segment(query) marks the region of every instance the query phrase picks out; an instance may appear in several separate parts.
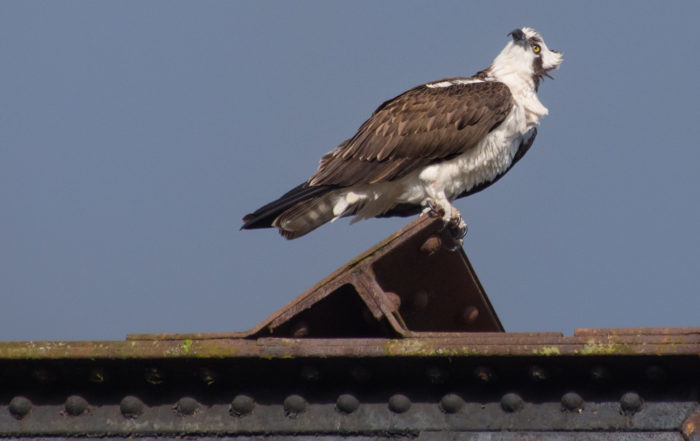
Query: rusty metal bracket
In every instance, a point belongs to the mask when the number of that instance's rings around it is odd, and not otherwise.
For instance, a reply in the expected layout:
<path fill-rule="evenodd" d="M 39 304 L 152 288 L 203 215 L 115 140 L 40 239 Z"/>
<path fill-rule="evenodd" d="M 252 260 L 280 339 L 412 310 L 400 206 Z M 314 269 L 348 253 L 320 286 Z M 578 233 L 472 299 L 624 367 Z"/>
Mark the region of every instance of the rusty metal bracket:
<path fill-rule="evenodd" d="M 249 333 L 250 337 L 276 336 L 295 337 L 368 337 L 415 336 L 431 332 L 469 332 L 500 331 L 504 330 L 479 281 L 462 247 L 454 249 L 454 241 L 441 220 L 422 215 L 416 220 L 340 268 L 260 324 Z"/>
<path fill-rule="evenodd" d="M 433 333 L 498 332 L 505 331 L 462 247 L 457 246 L 442 220 L 428 216 L 420 217 L 338 269 L 248 332 L 228 333 L 129 335 L 129 339 L 179 339 L 287 337 L 301 338 L 406 337 L 429 336 Z"/>

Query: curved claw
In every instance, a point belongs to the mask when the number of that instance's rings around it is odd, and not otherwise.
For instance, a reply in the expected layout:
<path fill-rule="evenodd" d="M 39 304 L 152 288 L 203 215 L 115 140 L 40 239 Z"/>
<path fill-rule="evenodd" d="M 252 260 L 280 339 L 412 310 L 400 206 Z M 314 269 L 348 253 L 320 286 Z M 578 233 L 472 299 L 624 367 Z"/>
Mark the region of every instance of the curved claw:
<path fill-rule="evenodd" d="M 468 227 L 465 221 L 460 216 L 452 219 L 445 224 L 449 231 L 454 241 L 453 245 L 447 247 L 448 251 L 455 251 L 460 248 L 463 244 L 463 238 L 467 235 Z"/>
<path fill-rule="evenodd" d="M 448 227 L 455 238 L 460 240 L 464 238 L 468 231 L 468 227 L 465 221 L 460 217 L 459 217 L 455 223 L 453 219 L 448 223 Z"/>
<path fill-rule="evenodd" d="M 434 217 L 444 218 L 445 214 L 445 209 L 434 200 L 431 198 L 429 198 L 424 201 L 425 207 L 423 212 L 428 214 L 429 216 Z"/>

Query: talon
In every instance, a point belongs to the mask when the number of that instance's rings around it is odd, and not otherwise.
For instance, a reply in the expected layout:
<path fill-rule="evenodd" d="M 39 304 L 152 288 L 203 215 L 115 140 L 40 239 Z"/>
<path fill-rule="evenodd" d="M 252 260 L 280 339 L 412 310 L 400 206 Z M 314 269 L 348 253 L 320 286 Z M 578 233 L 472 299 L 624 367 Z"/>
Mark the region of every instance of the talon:
<path fill-rule="evenodd" d="M 451 212 L 452 216 L 445 222 L 445 226 L 448 230 L 454 241 L 453 246 L 446 247 L 450 251 L 455 251 L 463 245 L 463 238 L 467 235 L 468 227 L 466 223 L 463 219 L 460 212 L 453 206 Z"/>
<path fill-rule="evenodd" d="M 445 214 L 445 209 L 434 200 L 431 198 L 429 198 L 424 201 L 426 206 L 423 212 L 427 214 L 432 217 L 437 217 L 444 218 Z"/>
<path fill-rule="evenodd" d="M 466 236 L 468 229 L 466 222 L 461 217 L 451 219 L 448 224 L 450 230 L 455 238 L 461 240 Z"/>

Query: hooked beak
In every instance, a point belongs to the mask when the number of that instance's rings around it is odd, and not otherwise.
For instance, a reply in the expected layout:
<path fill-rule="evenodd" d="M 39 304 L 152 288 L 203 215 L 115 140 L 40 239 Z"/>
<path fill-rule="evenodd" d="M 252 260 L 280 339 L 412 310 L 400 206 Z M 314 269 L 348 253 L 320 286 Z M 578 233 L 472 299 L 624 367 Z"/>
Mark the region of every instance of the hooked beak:
<path fill-rule="evenodd" d="M 514 29 L 514 30 L 507 34 L 507 35 L 512 37 L 513 41 L 517 43 L 518 42 L 525 41 L 526 38 L 524 32 L 520 29 Z"/>

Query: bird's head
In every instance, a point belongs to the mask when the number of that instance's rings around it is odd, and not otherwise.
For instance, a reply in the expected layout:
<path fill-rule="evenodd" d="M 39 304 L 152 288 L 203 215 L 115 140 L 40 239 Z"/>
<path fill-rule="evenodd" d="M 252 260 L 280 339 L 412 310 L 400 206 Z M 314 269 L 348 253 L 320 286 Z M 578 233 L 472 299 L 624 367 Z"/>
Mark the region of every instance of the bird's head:
<path fill-rule="evenodd" d="M 508 34 L 512 39 L 495 59 L 491 67 L 491 74 L 496 78 L 507 83 L 519 79 L 532 82 L 535 90 L 544 76 L 551 77 L 548 72 L 558 68 L 563 60 L 562 53 L 548 48 L 539 33 L 530 27 L 522 27 L 514 30 Z"/>

